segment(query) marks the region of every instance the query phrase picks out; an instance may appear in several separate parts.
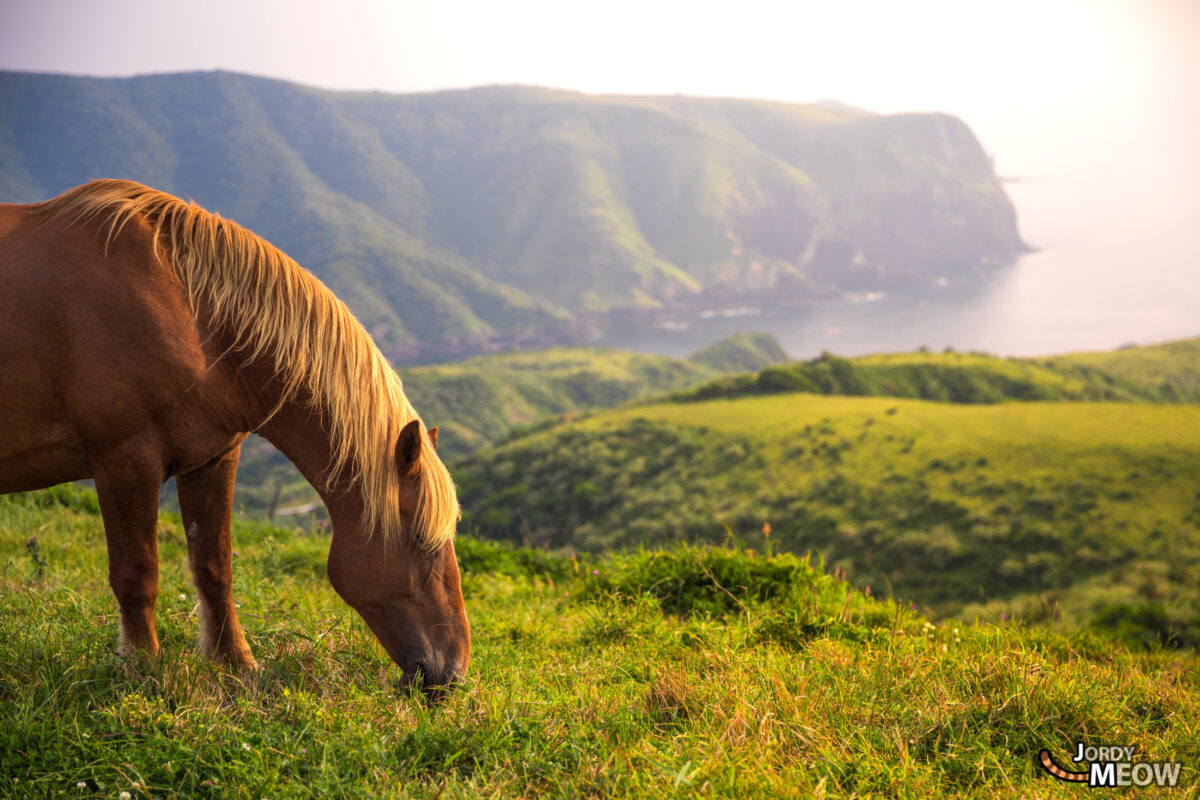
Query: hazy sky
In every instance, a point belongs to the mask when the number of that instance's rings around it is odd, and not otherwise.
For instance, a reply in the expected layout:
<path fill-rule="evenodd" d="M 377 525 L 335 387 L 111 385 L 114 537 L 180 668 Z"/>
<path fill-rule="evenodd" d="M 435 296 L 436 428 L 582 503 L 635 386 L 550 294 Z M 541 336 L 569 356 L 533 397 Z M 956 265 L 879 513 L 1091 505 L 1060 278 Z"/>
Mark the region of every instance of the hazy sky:
<path fill-rule="evenodd" d="M 1004 172 L 1037 172 L 1080 151 L 1126 146 L 1155 129 L 1159 147 L 1188 151 L 1200 136 L 1200 0 L 861 0 L 697 2 L 618 0 L 587 4 L 558 0 L 342 0 L 336 3 L 287 0 L 209 0 L 193 3 L 133 0 L 0 0 L 0 68 L 110 76 L 218 68 L 283 78 L 324 87 L 408 92 L 496 83 L 536 84 L 599 93 L 675 93 L 756 97 L 795 101 L 835 98 L 877 111 L 942 110 L 960 115 L 975 129 Z"/>

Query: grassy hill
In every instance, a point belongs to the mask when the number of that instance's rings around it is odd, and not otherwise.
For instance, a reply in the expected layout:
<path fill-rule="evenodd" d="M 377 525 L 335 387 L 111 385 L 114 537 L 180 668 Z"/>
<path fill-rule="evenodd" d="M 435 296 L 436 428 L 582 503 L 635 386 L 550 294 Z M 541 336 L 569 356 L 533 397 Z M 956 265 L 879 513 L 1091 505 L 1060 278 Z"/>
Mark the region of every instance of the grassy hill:
<path fill-rule="evenodd" d="M 900 397 L 958 403 L 992 403 L 1008 401 L 1047 401 L 1200 402 L 1200 339 L 1109 353 L 1076 354 L 1047 359 L 1001 358 L 984 353 L 924 352 L 871 355 L 847 360 L 827 353 L 808 361 L 772 365 L 759 371 L 725 376 L 673 395 L 675 401 L 693 401 L 799 391 L 832 395 Z"/>
<path fill-rule="evenodd" d="M 735 334 L 698 351 L 689 357 L 690 361 L 707 366 L 719 372 L 727 373 L 753 371 L 788 362 L 790 358 L 775 338 L 769 333 L 744 332 Z"/>
<path fill-rule="evenodd" d="M 728 535 L 762 546 L 767 540 L 793 552 L 815 551 L 861 586 L 923 604 L 938 616 L 1064 618 L 1076 625 L 1124 619 L 1140 634 L 1189 646 L 1200 644 L 1200 511 L 1195 475 L 1200 474 L 1200 407 L 1078 402 L 967 405 L 873 397 L 837 397 L 792 393 L 727 400 L 649 405 L 593 415 L 474 454 L 455 471 L 465 509 L 464 530 L 543 546 L 587 551 L 684 541 L 721 542 Z"/>
<path fill-rule="evenodd" d="M 1110 373 L 1104 365 L 1108 354 L 1080 354 L 1048 359 L 1005 359 L 978 353 L 903 353 L 843 359 L 827 354 L 807 362 L 790 362 L 776 340 L 768 334 L 746 333 L 730 337 L 684 359 L 618 351 L 577 348 L 495 354 L 452 364 L 402 368 L 406 389 L 427 422 L 441 426 L 440 448 L 449 459 L 462 458 L 479 449 L 538 427 L 553 425 L 564 415 L 638 402 L 670 393 L 673 400 L 681 402 L 797 391 L 825 394 L 894 396 L 964 403 L 990 403 L 1011 400 L 1095 400 L 1133 402 L 1200 401 L 1200 388 L 1187 382 L 1200 340 L 1117 351 L 1126 367 Z M 244 448 L 236 502 L 246 510 L 264 515 L 281 485 L 280 507 L 295 507 L 315 501 L 316 495 L 289 463 L 266 442 L 253 438 Z"/>
<path fill-rule="evenodd" d="M 763 302 L 795 301 L 840 288 L 919 280 L 977 268 L 980 260 L 1022 252 L 1013 211 L 981 146 L 964 123 L 941 113 L 881 116 L 850 108 L 680 97 L 602 97 L 522 87 L 497 87 L 422 95 L 332 92 L 242 75 L 218 72 L 103 79 L 0 72 L 0 201 L 38 201 L 94 177 L 129 177 L 195 200 L 267 237 L 321 277 L 353 308 L 388 353 L 406 359 L 524 344 L 560 344 L 578 338 L 578 315 L 620 308 L 707 305 L 749 296 Z"/>
<path fill-rule="evenodd" d="M 577 348 L 540 350 L 493 355 L 450 364 L 403 369 L 406 392 L 429 424 L 445 424 L 445 453 L 465 454 L 510 435 L 515 429 L 554 419 L 562 414 L 596 408 L 609 408 L 710 380 L 719 371 L 691 360 L 614 350 Z"/>
<path fill-rule="evenodd" d="M 1096 370 L 1110 376 L 1115 380 L 1140 385 L 1160 399 L 1169 402 L 1200 402 L 1200 338 L 1138 347 L 1126 347 L 1110 352 L 1087 352 L 1070 354 L 1044 360 L 1047 367 L 1069 374 L 1073 370 Z"/>
<path fill-rule="evenodd" d="M 235 521 L 235 589 L 249 640 L 263 667 L 257 674 L 230 674 L 202 660 L 195 647 L 196 613 L 179 519 L 166 514 L 159 520 L 161 658 L 154 662 L 116 657 L 116 605 L 107 586 L 101 529 L 94 494 L 62 486 L 54 491 L 0 499 L 0 779 L 4 796 L 199 797 L 617 797 L 1077 797 L 1081 789 L 1047 776 L 1034 762 L 1044 746 L 1067 766 L 1075 741 L 1135 746 L 1138 760 L 1181 762 L 1180 796 L 1199 791 L 1194 720 L 1200 717 L 1195 653 L 1128 650 L 1099 636 L 1012 625 L 934 623 L 909 608 L 866 597 L 805 559 L 725 549 L 674 549 L 579 561 L 462 537 L 458 547 L 473 634 L 469 682 L 436 707 L 389 686 L 396 675 L 359 618 L 335 597 L 322 573 L 328 539 L 319 532 Z"/>

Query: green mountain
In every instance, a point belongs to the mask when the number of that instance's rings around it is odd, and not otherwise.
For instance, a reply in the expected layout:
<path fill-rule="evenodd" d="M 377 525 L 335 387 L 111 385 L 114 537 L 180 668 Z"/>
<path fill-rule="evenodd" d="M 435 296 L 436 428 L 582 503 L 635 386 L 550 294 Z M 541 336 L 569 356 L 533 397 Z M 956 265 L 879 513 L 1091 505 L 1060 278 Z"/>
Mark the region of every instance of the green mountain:
<path fill-rule="evenodd" d="M 246 225 L 285 249 L 347 301 L 390 355 L 406 359 L 516 345 L 563 343 L 579 336 L 589 314 L 731 301 L 788 302 L 851 287 L 930 279 L 1022 251 L 1013 210 L 978 142 L 962 121 L 942 114 L 877 115 L 846 107 L 675 97 L 598 97 L 545 89 L 499 87 L 421 95 L 329 92 L 267 79 L 217 72 L 106 79 L 0 72 L 0 201 L 40 200 L 93 177 L 128 177 L 185 196 Z"/>
<path fill-rule="evenodd" d="M 1045 365 L 1066 374 L 1083 373 L 1092 370 L 1111 376 L 1112 381 L 1140 385 L 1143 391 L 1164 402 L 1200 402 L 1200 338 L 1139 347 L 1129 346 L 1110 352 L 1087 352 L 1070 354 L 1044 360 Z"/>

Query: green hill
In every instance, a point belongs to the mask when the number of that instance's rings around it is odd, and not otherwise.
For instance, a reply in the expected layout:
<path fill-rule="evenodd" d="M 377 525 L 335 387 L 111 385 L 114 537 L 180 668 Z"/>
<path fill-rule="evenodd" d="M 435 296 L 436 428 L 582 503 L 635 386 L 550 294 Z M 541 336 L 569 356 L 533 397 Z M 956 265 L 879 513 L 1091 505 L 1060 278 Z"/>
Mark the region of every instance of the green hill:
<path fill-rule="evenodd" d="M 129 177 L 195 200 L 267 237 L 321 277 L 353 308 L 388 353 L 406 359 L 521 345 L 560 344 L 580 338 L 580 316 L 622 308 L 701 307 L 747 298 L 760 302 L 798 301 L 842 288 L 931 279 L 1022 251 L 1013 210 L 978 142 L 963 122 L 940 113 L 882 116 L 844 107 L 676 97 L 599 97 L 533 88 L 499 87 L 421 95 L 332 92 L 242 75 L 218 72 L 105 79 L 0 72 L 0 201 L 37 201 L 94 177 Z"/>
<path fill-rule="evenodd" d="M 827 353 L 808 361 L 777 364 L 755 372 L 725 376 L 673 395 L 672 400 L 691 401 L 798 391 L 832 395 L 901 397 L 959 403 L 993 403 L 1007 400 L 1165 402 L 1200 402 L 1200 375 L 1195 366 L 1200 339 L 1149 348 L 1136 348 L 1111 354 L 1101 353 L 1064 356 L 1051 359 L 1000 358 L 983 353 L 925 352 L 874 355 L 847 359 Z"/>
<path fill-rule="evenodd" d="M 1126 347 L 1110 352 L 1090 352 L 1070 354 L 1044 360 L 1045 365 L 1066 374 L 1076 371 L 1096 370 L 1110 376 L 1114 380 L 1142 386 L 1147 393 L 1165 402 L 1200 402 L 1200 338 L 1139 347 Z"/>
<path fill-rule="evenodd" d="M 872 397 L 837 397 L 794 393 L 701 402 L 648 405 L 593 415 L 474 454 L 455 469 L 466 513 L 464 530 L 554 548 L 589 551 L 684 541 L 721 542 L 728 536 L 764 545 L 764 524 L 774 545 L 799 553 L 812 550 L 846 571 L 856 583 L 927 605 L 938 615 L 1017 615 L 1034 620 L 1063 614 L 1075 624 L 1129 617 L 1179 643 L 1200 644 L 1200 511 L 1195 476 L 1200 473 L 1200 407 L 1078 402 L 967 405 Z"/>
<path fill-rule="evenodd" d="M 756 370 L 773 365 L 787 363 L 790 358 L 775 338 L 770 333 L 755 333 L 750 332 L 736 334 L 713 344 L 691 355 L 688 360 L 710 367 L 720 372 L 739 372 Z"/>
<path fill-rule="evenodd" d="M 446 438 L 441 446 L 450 454 L 465 454 L 507 436 L 517 428 L 547 422 L 567 412 L 614 407 L 709 380 L 718 370 L 688 360 L 614 350 L 582 349 L 554 349 L 501 354 L 450 364 L 403 369 L 406 391 L 429 424 L 444 424 Z"/>
<path fill-rule="evenodd" d="M 453 364 L 402 368 L 406 390 L 428 423 L 442 427 L 440 446 L 449 459 L 461 458 L 483 447 L 536 428 L 555 424 L 560 417 L 668 395 L 680 402 L 796 391 L 825 394 L 894 396 L 963 403 L 991 403 L 1011 400 L 1032 401 L 1097 400 L 1127 402 L 1196 402 L 1200 396 L 1186 381 L 1198 341 L 1117 351 L 1127 368 L 1115 375 L 1090 362 L 1103 363 L 1107 354 L 1086 354 L 1048 359 L 1007 359 L 976 353 L 907 353 L 843 359 L 827 354 L 807 362 L 777 363 L 787 358 L 776 340 L 767 334 L 739 334 L 717 343 L 684 360 L 612 350 L 566 349 L 495 354 Z M 276 486 L 283 486 L 277 505 L 294 508 L 316 500 L 316 495 L 289 463 L 267 443 L 253 438 L 244 448 L 237 497 L 242 509 L 264 514 L 272 503 Z M 719 371 L 753 368 L 772 363 L 762 371 L 719 375 Z"/>
<path fill-rule="evenodd" d="M 598 560 L 572 560 L 460 536 L 457 546 L 474 640 L 467 684 L 434 706 L 389 685 L 396 674 L 360 619 L 333 594 L 323 573 L 328 535 L 235 520 L 235 592 L 249 641 L 263 668 L 252 674 L 231 674 L 208 663 L 197 653 L 195 604 L 179 518 L 164 514 L 159 520 L 160 588 L 157 615 L 162 654 L 153 662 L 116 656 L 116 606 L 105 577 L 105 553 L 94 495 L 70 486 L 0 500 L 0 778 L 4 797 L 99 796 L 227 798 L 341 796 L 394 798 L 599 797 L 1077 797 L 1082 790 L 1045 774 L 1034 762 L 1043 747 L 1070 768 L 1075 741 L 1136 747 L 1136 761 L 1180 762 L 1177 793 L 1189 797 L 1198 791 L 1195 721 L 1200 715 L 1196 653 L 1129 650 L 1095 634 L 1001 625 L 937 624 L 908 608 L 866 597 L 806 559 L 718 548 L 653 550 Z"/>

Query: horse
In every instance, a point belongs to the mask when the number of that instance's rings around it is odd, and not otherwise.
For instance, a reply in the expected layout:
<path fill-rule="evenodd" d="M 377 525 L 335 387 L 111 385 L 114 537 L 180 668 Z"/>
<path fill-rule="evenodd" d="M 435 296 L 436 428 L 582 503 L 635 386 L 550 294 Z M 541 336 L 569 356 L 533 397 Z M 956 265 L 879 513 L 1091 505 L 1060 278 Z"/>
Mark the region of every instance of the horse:
<path fill-rule="evenodd" d="M 108 179 L 89 182 L 41 203 L 0 207 L 0 493 L 21 492 L 91 477 L 95 481 L 107 545 L 109 581 L 119 607 L 119 651 L 159 654 L 154 612 L 158 588 L 157 523 L 160 487 L 173 476 L 199 605 L 202 650 L 208 657 L 238 668 L 256 669 L 232 596 L 231 513 L 240 447 L 251 431 L 261 434 L 293 462 L 326 505 L 333 528 L 326 572 L 335 591 L 362 617 L 401 672 L 401 684 L 440 687 L 458 680 L 468 668 L 470 635 L 453 542 L 460 511 L 451 475 L 436 453 L 437 427 L 427 429 L 405 395 L 400 380 L 361 324 L 329 289 L 280 250 L 241 225 L 184 200 L 131 181 Z"/>

